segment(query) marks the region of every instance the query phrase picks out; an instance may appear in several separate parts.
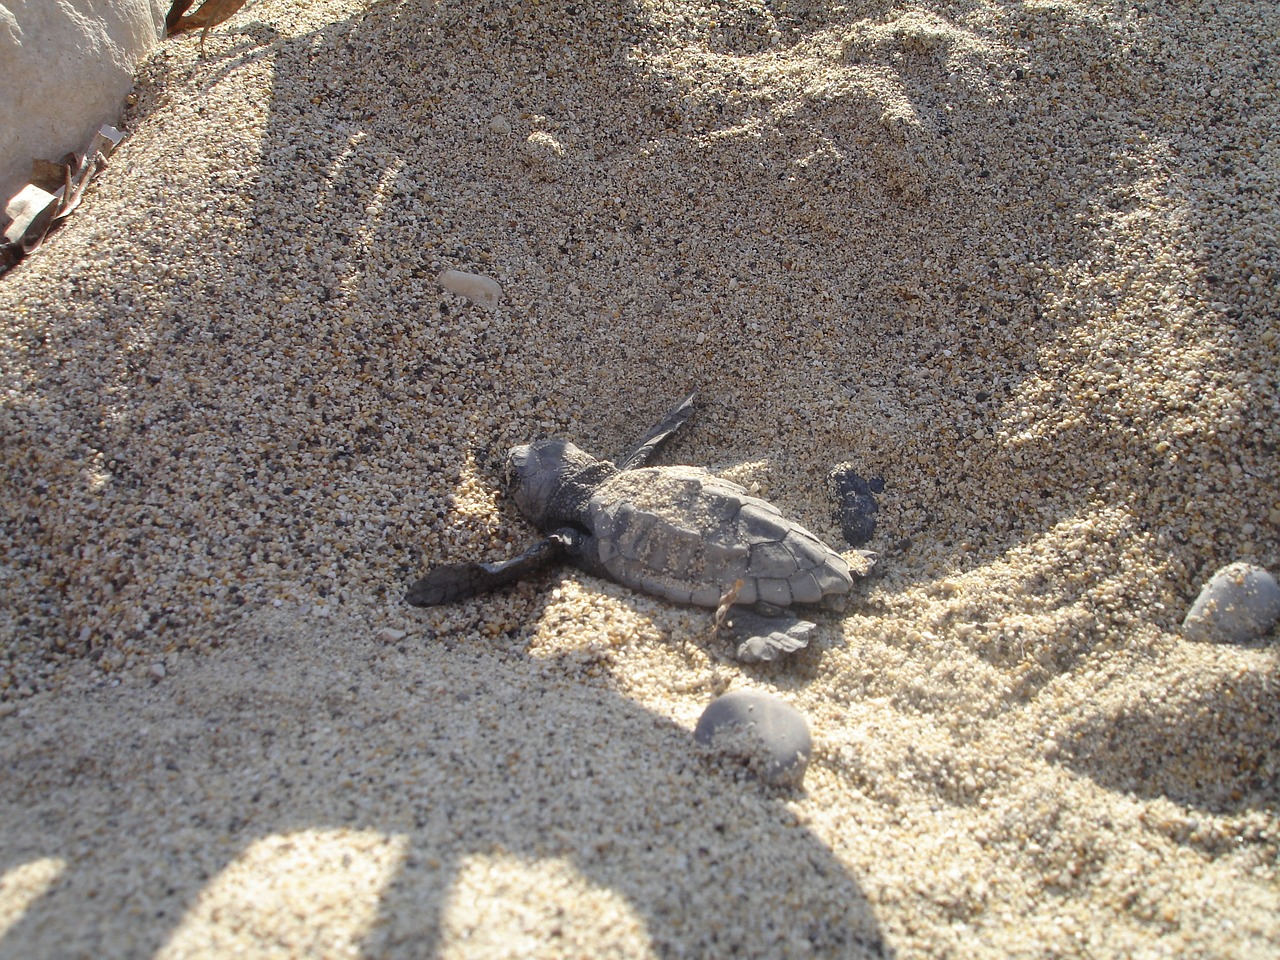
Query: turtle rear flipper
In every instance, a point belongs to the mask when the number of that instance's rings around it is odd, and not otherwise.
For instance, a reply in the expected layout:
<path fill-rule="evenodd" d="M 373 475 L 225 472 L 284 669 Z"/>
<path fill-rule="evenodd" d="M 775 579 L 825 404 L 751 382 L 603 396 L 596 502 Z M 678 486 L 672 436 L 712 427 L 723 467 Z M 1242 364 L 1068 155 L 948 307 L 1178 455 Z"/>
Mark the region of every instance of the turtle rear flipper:
<path fill-rule="evenodd" d="M 770 661 L 807 646 L 816 627 L 816 623 L 785 614 L 778 616 L 765 615 L 751 610 L 734 607 L 729 620 L 729 625 L 739 642 L 736 651 L 737 659 L 744 662 Z"/>
<path fill-rule="evenodd" d="M 650 429 L 634 448 L 620 458 L 617 464 L 618 470 L 627 470 L 642 466 L 649 462 L 663 444 L 682 426 L 687 422 L 694 412 L 694 401 L 697 393 L 691 393 L 665 416 L 663 420 Z"/>
<path fill-rule="evenodd" d="M 471 598 L 528 578 L 563 558 L 566 546 L 563 537 L 553 535 L 539 542 L 518 556 L 498 563 L 480 563 L 472 562 L 447 564 L 436 567 L 410 587 L 405 599 L 410 605 L 422 607 L 433 606 Z"/>

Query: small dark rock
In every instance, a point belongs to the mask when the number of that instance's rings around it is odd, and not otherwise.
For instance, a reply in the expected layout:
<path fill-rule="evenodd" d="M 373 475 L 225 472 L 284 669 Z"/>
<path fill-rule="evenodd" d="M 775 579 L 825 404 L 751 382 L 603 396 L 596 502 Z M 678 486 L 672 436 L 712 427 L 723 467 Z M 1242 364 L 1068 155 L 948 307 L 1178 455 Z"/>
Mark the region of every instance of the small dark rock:
<path fill-rule="evenodd" d="M 846 463 L 837 466 L 828 475 L 828 487 L 835 504 L 834 516 L 841 528 L 843 536 L 851 546 L 860 546 L 868 542 L 874 535 L 879 507 L 874 496 L 884 490 L 884 480 L 879 477 L 865 479 L 859 475 L 851 464 Z"/>

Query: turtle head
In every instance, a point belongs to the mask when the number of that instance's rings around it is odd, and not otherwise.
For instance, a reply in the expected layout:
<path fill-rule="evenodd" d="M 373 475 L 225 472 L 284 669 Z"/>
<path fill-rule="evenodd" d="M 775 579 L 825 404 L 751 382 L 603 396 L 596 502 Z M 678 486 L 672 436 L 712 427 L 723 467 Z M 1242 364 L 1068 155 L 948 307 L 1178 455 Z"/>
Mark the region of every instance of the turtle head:
<path fill-rule="evenodd" d="M 567 524 L 581 524 L 584 508 L 596 485 L 603 476 L 614 471 L 613 465 L 596 459 L 572 443 L 564 440 L 547 440 L 512 448 L 508 455 L 506 466 L 506 480 L 512 496 L 520 510 L 539 528 L 548 531 Z"/>

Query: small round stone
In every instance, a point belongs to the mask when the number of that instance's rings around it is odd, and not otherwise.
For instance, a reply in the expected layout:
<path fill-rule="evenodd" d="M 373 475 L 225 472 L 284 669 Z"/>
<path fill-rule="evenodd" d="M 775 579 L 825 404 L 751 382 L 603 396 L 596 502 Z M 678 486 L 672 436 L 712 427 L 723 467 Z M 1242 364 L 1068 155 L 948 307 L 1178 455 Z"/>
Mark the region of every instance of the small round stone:
<path fill-rule="evenodd" d="M 1191 639 L 1246 643 L 1260 639 L 1272 630 L 1280 616 L 1280 586 L 1273 575 L 1265 569 L 1245 562 L 1235 562 L 1217 571 L 1205 585 L 1184 619 L 1183 635 Z"/>
<path fill-rule="evenodd" d="M 722 752 L 747 759 L 758 776 L 769 784 L 798 787 L 801 783 L 813 748 L 807 720 L 797 710 L 776 696 L 756 690 L 740 690 L 723 695 L 712 702 L 702 714 L 695 729 L 695 739 L 701 744 L 714 747 Z"/>

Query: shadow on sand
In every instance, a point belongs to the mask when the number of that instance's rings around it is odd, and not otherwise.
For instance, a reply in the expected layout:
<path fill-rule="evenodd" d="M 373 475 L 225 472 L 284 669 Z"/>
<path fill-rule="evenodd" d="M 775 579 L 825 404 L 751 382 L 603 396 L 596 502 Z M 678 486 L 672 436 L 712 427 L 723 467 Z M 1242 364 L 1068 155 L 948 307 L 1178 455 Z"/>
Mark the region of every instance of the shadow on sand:
<path fill-rule="evenodd" d="M 0 873 L 45 856 L 67 860 L 65 871 L 0 940 L 0 957 L 159 957 L 222 871 L 259 840 L 313 830 L 372 830 L 401 843 L 397 870 L 380 894 L 376 916 L 361 917 L 363 957 L 432 957 L 441 950 L 456 873 L 475 857 L 568 864 L 589 887 L 621 896 L 659 956 L 778 956 L 881 957 L 889 953 L 858 883 L 822 843 L 759 785 L 700 757 L 690 734 L 601 685 L 567 677 L 554 661 L 539 663 L 491 649 L 449 649 L 416 636 L 393 646 L 327 629 L 318 635 L 281 621 L 261 624 L 262 633 L 191 664 L 159 685 L 133 683 L 70 701 L 50 698 L 0 722 L 4 830 Z M 356 863 L 349 882 L 341 870 L 324 880 L 338 893 L 304 923 L 323 944 L 327 925 L 351 923 L 341 891 L 358 886 L 366 864 Z M 253 924 L 254 896 L 241 891 L 243 916 L 224 914 L 202 944 L 227 947 L 239 925 Z M 489 919 L 516 929 L 533 907 L 518 903 L 507 913 L 489 906 Z M 313 882 L 304 866 L 300 875 L 250 878 L 265 887 Z M 272 922 L 297 925 L 298 918 L 267 918 L 258 935 L 281 935 Z"/>

